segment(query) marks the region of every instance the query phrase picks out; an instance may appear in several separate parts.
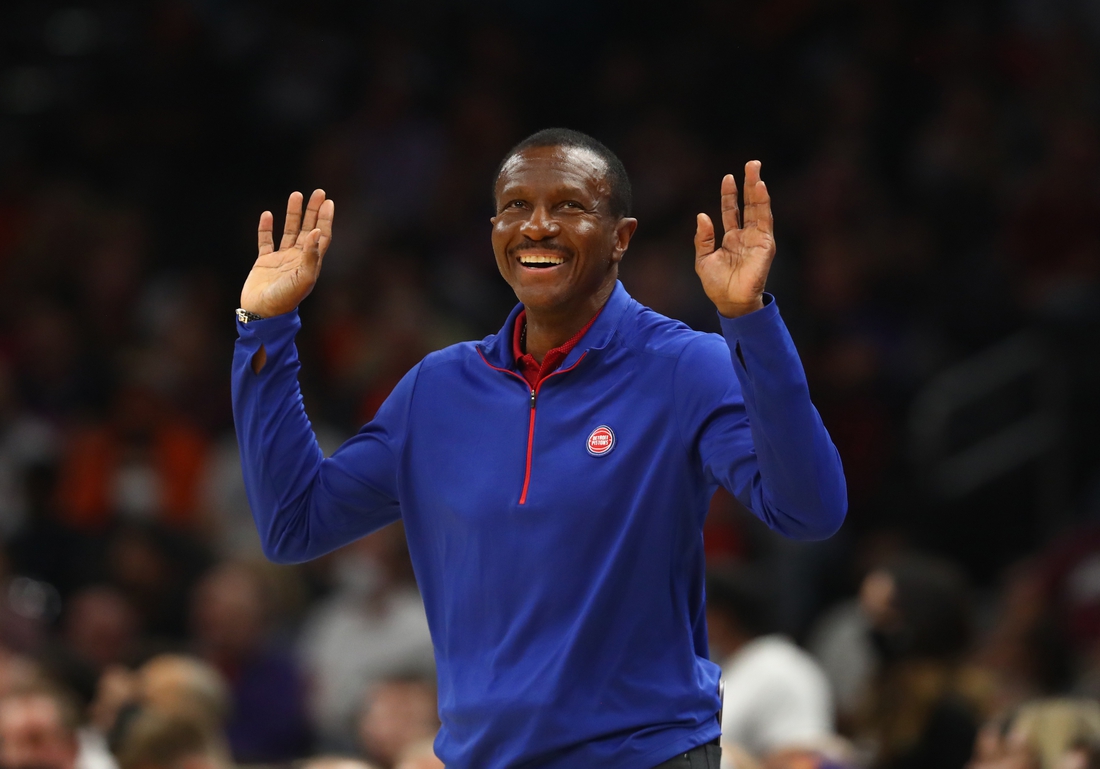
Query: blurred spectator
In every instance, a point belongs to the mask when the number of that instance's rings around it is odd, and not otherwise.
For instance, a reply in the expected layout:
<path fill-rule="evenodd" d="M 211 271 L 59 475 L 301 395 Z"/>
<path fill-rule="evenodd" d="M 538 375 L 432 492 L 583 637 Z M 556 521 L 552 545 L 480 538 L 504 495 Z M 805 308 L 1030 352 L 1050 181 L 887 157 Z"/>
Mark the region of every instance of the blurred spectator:
<path fill-rule="evenodd" d="M 134 609 L 120 592 L 108 586 L 92 585 L 79 591 L 70 598 L 63 616 L 63 639 L 70 652 L 98 673 L 110 666 L 129 663 L 137 650 L 140 628 Z"/>
<path fill-rule="evenodd" d="M 109 668 L 100 676 L 95 699 L 90 708 L 90 722 L 101 734 L 109 735 L 116 751 L 126 738 L 136 718 L 151 711 L 167 716 L 198 722 L 207 734 L 207 739 L 228 757 L 224 731 L 230 714 L 229 694 L 223 678 L 214 668 L 193 657 L 163 653 L 151 659 L 134 672 L 118 666 Z"/>
<path fill-rule="evenodd" d="M 214 668 L 194 658 L 181 655 L 166 654 L 155 657 L 144 664 L 137 672 L 137 682 L 140 701 L 145 707 L 162 713 L 190 715 L 205 721 L 209 730 L 215 734 L 223 731 L 232 711 L 229 691 L 223 678 Z"/>
<path fill-rule="evenodd" d="M 993 622 L 981 639 L 973 657 L 974 662 L 992 674 L 995 688 L 990 706 L 993 712 L 1010 712 L 1027 700 L 1064 693 L 1072 689 L 1077 662 L 1068 641 L 1063 614 L 1066 604 L 1049 594 L 1047 571 L 1040 559 L 1030 559 L 1011 568 L 1000 586 Z"/>
<path fill-rule="evenodd" d="M 332 755 L 321 755 L 302 760 L 293 765 L 293 769 L 377 769 L 376 765 L 368 763 L 360 759 L 351 757 Z"/>
<path fill-rule="evenodd" d="M 199 484 L 207 450 L 205 438 L 186 421 L 177 416 L 151 387 L 135 382 L 117 391 L 109 421 L 80 431 L 70 439 L 61 471 L 59 494 L 66 519 L 74 526 L 89 532 L 101 531 L 117 515 L 129 520 L 161 522 L 175 528 L 195 528 L 199 526 Z"/>
<path fill-rule="evenodd" d="M 232 711 L 226 730 L 234 759 L 241 763 L 288 760 L 304 755 L 311 744 L 305 706 L 305 684 L 294 658 L 276 645 L 270 635 L 272 596 L 257 571 L 241 563 L 229 562 L 216 567 L 204 577 L 191 596 L 191 615 L 196 651 L 225 677 L 231 691 Z"/>
<path fill-rule="evenodd" d="M 857 595 L 837 603 L 819 614 L 805 645 L 821 665 L 829 680 L 836 707 L 838 731 L 850 735 L 859 712 L 870 693 L 878 668 L 879 661 L 872 634 L 871 622 Z M 857 590 L 869 572 L 877 570 L 905 550 L 905 542 L 892 531 L 877 531 L 865 536 L 855 550 L 850 572 L 854 582 L 853 588 Z"/>
<path fill-rule="evenodd" d="M 1100 704 L 1090 700 L 1034 700 L 1022 706 L 1008 723 L 992 723 L 983 728 L 978 738 L 974 760 L 968 765 L 968 769 L 1092 769 L 1100 763 Z"/>
<path fill-rule="evenodd" d="M 149 709 L 138 715 L 130 726 L 117 752 L 120 769 L 228 769 L 232 766 L 220 749 L 220 743 L 210 734 L 202 720 L 181 714 L 168 714 Z"/>
<path fill-rule="evenodd" d="M 367 692 L 358 726 L 359 740 L 366 754 L 385 769 L 394 769 L 404 750 L 422 741 L 434 739 L 439 727 L 435 684 L 430 679 L 414 677 L 396 677 L 386 679 L 371 686 Z"/>
<path fill-rule="evenodd" d="M 773 603 L 763 585 L 744 571 L 710 572 L 707 581 L 707 629 L 712 658 L 721 664 L 724 692 L 722 724 L 723 742 L 738 746 L 757 758 L 763 758 L 785 749 L 823 744 L 833 733 L 833 708 L 827 679 L 816 662 L 788 638 L 771 632 L 774 626 L 768 612 Z"/>
<path fill-rule="evenodd" d="M 15 653 L 0 643 L 0 698 L 6 697 L 8 694 L 25 689 L 41 675 L 31 659 Z"/>
<path fill-rule="evenodd" d="M 420 742 L 412 743 L 401 752 L 394 765 L 394 769 L 445 769 L 444 765 L 440 759 L 435 755 L 432 740 L 425 740 Z"/>
<path fill-rule="evenodd" d="M 6 361 L 0 360 L 0 537 L 9 538 L 27 522 L 32 502 L 29 496 L 25 479 L 31 468 L 52 463 L 57 456 L 59 439 L 54 427 L 46 421 L 31 414 L 19 402 L 15 384 L 12 380 L 10 368 Z"/>
<path fill-rule="evenodd" d="M 114 762 L 101 743 L 90 736 L 81 736 L 78 705 L 72 696 L 60 690 L 41 684 L 31 684 L 8 692 L 0 700 L 0 764 L 7 769 L 114 769 Z"/>
<path fill-rule="evenodd" d="M 355 720 L 362 703 L 363 692 L 379 681 L 395 674 L 416 671 L 429 675 L 434 674 L 434 656 L 423 604 L 412 580 L 402 527 L 393 524 L 337 552 L 331 560 L 337 590 L 308 616 L 303 624 L 300 649 L 313 681 L 312 719 L 324 743 L 336 748 L 354 746 Z"/>
<path fill-rule="evenodd" d="M 968 584 L 956 568 L 945 561 L 925 556 L 905 555 L 870 573 L 864 581 L 859 598 L 870 621 L 872 635 L 879 658 L 875 685 L 865 704 L 859 736 L 874 746 L 874 766 L 883 769 L 903 769 L 935 766 L 944 769 L 961 769 L 969 759 L 988 694 L 988 681 L 962 662 L 969 648 L 971 624 Z"/>
<path fill-rule="evenodd" d="M 187 596 L 199 572 L 208 566 L 209 558 L 205 550 L 192 539 L 159 524 L 150 522 L 136 523 L 127 522 L 117 525 L 105 542 L 102 567 L 110 584 L 119 589 L 138 614 L 140 624 L 147 635 L 159 641 L 183 639 L 188 631 Z"/>

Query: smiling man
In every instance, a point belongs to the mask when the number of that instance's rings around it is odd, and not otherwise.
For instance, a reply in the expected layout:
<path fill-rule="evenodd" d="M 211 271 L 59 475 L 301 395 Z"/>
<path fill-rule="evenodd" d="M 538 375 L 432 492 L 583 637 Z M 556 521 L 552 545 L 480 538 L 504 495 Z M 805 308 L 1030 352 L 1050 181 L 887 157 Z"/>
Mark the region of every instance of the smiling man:
<path fill-rule="evenodd" d="M 719 667 L 707 660 L 702 529 L 710 498 L 721 484 L 771 527 L 789 536 L 814 540 L 835 533 L 846 513 L 846 493 L 839 459 L 811 401 L 796 350 L 764 285 L 775 250 L 768 193 L 755 160 L 746 166 L 744 226 L 732 175 L 721 181 L 723 236 L 719 244 L 709 217 L 699 214 L 695 242 L 697 274 L 720 316 L 723 335 L 697 333 L 636 303 L 617 280 L 618 267 L 638 223 L 630 215 L 630 183 L 619 159 L 598 141 L 574 131 L 553 128 L 528 137 L 503 159 L 496 181 L 492 241 L 498 268 L 520 301 L 497 334 L 432 353 L 406 374 L 371 422 L 327 460 L 317 446 L 298 390 L 297 307 L 314 286 L 331 236 L 334 204 L 318 189 L 302 212 L 302 195 L 291 194 L 280 250 L 274 249 L 272 213 L 260 217 L 258 258 L 242 290 L 233 374 L 234 411 L 251 506 L 269 559 L 290 564 L 320 556 L 401 517 L 436 648 L 441 723 L 435 751 L 450 769 L 503 769 L 507 767 L 634 769 L 718 766 Z"/>

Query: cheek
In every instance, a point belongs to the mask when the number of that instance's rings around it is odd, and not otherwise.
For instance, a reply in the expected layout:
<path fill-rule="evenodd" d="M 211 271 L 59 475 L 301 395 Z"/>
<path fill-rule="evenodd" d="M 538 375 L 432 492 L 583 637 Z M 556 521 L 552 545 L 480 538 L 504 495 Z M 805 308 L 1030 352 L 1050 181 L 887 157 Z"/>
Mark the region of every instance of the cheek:
<path fill-rule="evenodd" d="M 587 251 L 600 262 L 607 262 L 612 261 L 616 242 L 614 230 L 610 231 L 600 223 L 588 221 L 579 224 L 574 233 L 578 240 L 584 243 Z"/>

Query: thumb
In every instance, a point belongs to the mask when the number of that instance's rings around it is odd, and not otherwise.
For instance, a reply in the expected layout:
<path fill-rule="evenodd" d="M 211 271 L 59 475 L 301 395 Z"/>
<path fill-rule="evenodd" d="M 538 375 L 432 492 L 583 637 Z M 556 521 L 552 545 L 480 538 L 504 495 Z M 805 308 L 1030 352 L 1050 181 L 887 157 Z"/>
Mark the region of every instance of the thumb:
<path fill-rule="evenodd" d="M 715 233 L 712 221 L 708 215 L 700 212 L 697 216 L 697 225 L 694 240 L 696 258 L 700 259 L 714 252 L 715 248 Z"/>

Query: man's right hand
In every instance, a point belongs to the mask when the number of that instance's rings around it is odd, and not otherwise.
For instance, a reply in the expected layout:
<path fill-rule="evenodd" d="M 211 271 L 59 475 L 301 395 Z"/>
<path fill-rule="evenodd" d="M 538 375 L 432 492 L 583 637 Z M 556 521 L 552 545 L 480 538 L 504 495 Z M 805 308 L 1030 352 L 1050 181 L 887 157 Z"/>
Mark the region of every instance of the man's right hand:
<path fill-rule="evenodd" d="M 303 218 L 302 209 L 303 195 L 296 191 L 289 196 L 283 234 L 278 252 L 274 250 L 273 235 L 273 214 L 265 210 L 261 215 L 258 228 L 258 257 L 243 286 L 240 303 L 242 309 L 265 318 L 291 312 L 311 292 L 317 280 L 324 255 L 331 241 L 334 202 L 326 199 L 324 190 L 317 189 L 311 195 Z"/>

